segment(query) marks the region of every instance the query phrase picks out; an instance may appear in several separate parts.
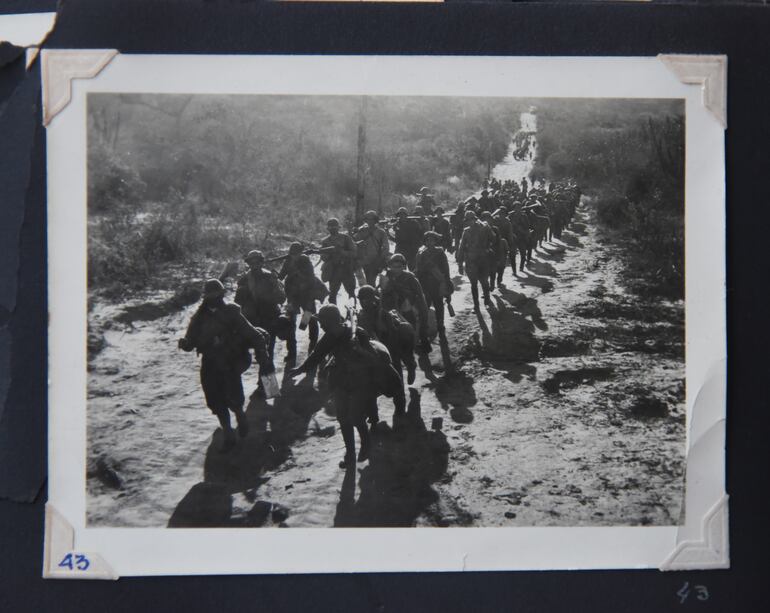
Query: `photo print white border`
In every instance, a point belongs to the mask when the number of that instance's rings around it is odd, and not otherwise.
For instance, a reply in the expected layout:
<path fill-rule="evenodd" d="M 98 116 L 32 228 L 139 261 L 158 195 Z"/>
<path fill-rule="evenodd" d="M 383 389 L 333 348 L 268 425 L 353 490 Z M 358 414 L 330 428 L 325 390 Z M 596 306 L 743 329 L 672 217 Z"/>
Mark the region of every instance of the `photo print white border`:
<path fill-rule="evenodd" d="M 570 58 L 431 56 L 239 56 L 122 55 L 109 50 L 44 50 L 41 54 L 48 157 L 49 433 L 49 493 L 44 576 L 111 578 L 140 575 L 519 570 L 529 569 L 720 568 L 727 567 L 727 508 L 724 481 L 726 332 L 725 327 L 725 240 L 724 129 L 717 116 L 724 113 L 724 56 L 699 56 Z M 233 94 L 382 95 L 545 97 L 680 98 L 686 100 L 686 370 L 687 458 L 684 524 L 670 527 L 584 527 L 241 529 L 90 528 L 86 526 L 87 260 L 86 94 L 90 92 Z M 70 565 L 59 566 L 69 553 Z"/>

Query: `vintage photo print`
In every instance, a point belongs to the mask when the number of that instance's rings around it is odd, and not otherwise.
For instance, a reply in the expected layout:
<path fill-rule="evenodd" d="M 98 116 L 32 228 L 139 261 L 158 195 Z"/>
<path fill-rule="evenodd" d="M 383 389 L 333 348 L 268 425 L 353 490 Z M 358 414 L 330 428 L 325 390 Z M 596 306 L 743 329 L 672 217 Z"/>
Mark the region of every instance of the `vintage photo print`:
<path fill-rule="evenodd" d="M 724 160 L 718 73 L 702 56 L 638 58 L 124 56 L 110 51 L 50 51 L 42 59 L 48 137 L 50 326 L 50 482 L 46 576 L 110 576 L 152 574 L 724 566 L 728 563 L 724 474 Z M 702 72 L 713 70 L 695 87 L 682 75 Z"/>

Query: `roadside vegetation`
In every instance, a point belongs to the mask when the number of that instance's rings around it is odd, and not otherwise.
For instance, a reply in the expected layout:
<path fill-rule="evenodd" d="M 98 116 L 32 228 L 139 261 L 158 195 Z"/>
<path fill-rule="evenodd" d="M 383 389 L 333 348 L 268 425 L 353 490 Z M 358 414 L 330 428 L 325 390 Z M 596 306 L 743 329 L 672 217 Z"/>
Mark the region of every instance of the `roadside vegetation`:
<path fill-rule="evenodd" d="M 114 296 L 131 289 L 163 283 L 162 269 L 181 264 L 194 266 L 205 260 L 234 258 L 254 247 L 271 253 L 292 240 L 315 241 L 323 233 L 327 217 L 336 216 L 348 227 L 352 224 L 358 186 L 357 169 L 361 125 L 363 129 L 364 206 L 389 217 L 400 206 L 414 204 L 414 193 L 425 184 L 436 192 L 437 200 L 450 206 L 479 187 L 489 168 L 504 157 L 522 108 L 505 99 L 356 97 L 143 95 L 139 94 L 90 94 L 88 104 L 89 287 Z"/>
<path fill-rule="evenodd" d="M 538 100 L 538 150 L 533 177 L 553 179 L 573 177 L 593 201 L 603 228 L 627 245 L 629 276 L 639 280 L 638 290 L 676 299 L 684 298 L 684 181 L 685 177 L 684 106 L 682 101 L 606 100 Z"/>

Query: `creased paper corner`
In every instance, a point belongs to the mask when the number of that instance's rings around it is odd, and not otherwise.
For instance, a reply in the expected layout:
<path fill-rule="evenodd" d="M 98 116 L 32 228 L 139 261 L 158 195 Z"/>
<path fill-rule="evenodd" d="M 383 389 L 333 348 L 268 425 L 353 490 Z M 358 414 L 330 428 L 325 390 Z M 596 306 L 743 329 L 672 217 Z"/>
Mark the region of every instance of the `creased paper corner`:
<path fill-rule="evenodd" d="M 723 128 L 727 129 L 727 55 L 721 55 L 659 54 L 657 57 L 684 83 L 701 85 L 703 104 L 717 119 Z"/>
<path fill-rule="evenodd" d="M 99 554 L 75 550 L 74 531 L 70 524 L 51 504 L 47 502 L 45 514 L 45 536 L 43 570 L 43 578 L 90 579 L 108 579 L 115 580 L 119 578 Z"/>
<path fill-rule="evenodd" d="M 680 542 L 669 556 L 660 566 L 660 570 L 680 570 L 729 568 L 729 546 L 728 497 L 725 493 L 702 518 L 701 527 L 701 538 Z"/>
<path fill-rule="evenodd" d="M 116 49 L 88 50 L 51 50 L 45 49 L 40 52 L 41 62 L 41 75 L 43 86 L 43 123 L 47 126 L 51 121 L 70 101 L 72 91 L 71 80 L 75 78 L 93 78 L 101 72 L 118 53 Z"/>
<path fill-rule="evenodd" d="M 722 359 L 713 364 L 697 393 L 690 417 L 688 450 L 686 467 L 685 514 L 686 521 L 678 527 L 675 547 L 660 565 L 660 570 L 712 569 L 729 567 L 729 543 L 728 498 L 724 485 L 725 408 L 726 380 L 726 361 Z"/>

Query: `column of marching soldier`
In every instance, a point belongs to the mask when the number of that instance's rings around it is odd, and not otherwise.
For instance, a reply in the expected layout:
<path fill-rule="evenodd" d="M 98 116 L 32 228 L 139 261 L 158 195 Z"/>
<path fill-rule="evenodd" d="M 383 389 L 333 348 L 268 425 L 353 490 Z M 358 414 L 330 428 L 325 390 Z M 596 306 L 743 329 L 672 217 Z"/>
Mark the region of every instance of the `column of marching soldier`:
<path fill-rule="evenodd" d="M 415 353 L 430 353 L 432 331 L 445 344 L 444 304 L 453 316 L 451 297 L 454 289 L 446 253 L 454 253 L 460 275 L 466 274 L 471 284 L 474 311 L 480 313 L 479 285 L 485 306 L 491 306 L 490 295 L 496 284 L 502 286 L 503 272 L 509 263 L 515 277 L 531 259 L 533 250 L 560 235 L 573 216 L 581 195 L 578 187 L 570 181 L 528 187 L 527 180 L 499 182 L 493 179 L 480 193 L 460 203 L 451 214 L 436 204 L 427 187 L 420 190 L 419 203 L 411 213 L 400 207 L 394 218 L 382 221 L 373 210 L 364 215 L 365 224 L 348 234 L 341 232 L 338 219 L 328 219 L 328 234 L 318 247 L 308 249 L 294 242 L 286 255 L 266 260 L 260 251 L 250 251 L 244 258 L 249 270 L 238 279 L 234 305 L 224 301 L 225 289 L 220 279 L 211 279 L 204 284 L 202 301 L 178 346 L 185 351 L 196 350 L 202 356 L 200 375 L 206 403 L 219 420 L 224 435 L 222 451 L 228 451 L 237 443 L 229 412 L 234 413 L 240 437 L 248 433 L 241 376 L 251 363 L 251 348 L 261 373 L 255 395 L 265 400 L 275 394 L 273 354 L 276 338 L 286 342 L 286 376 L 306 375 L 303 384 L 312 385 L 317 375 L 328 383 L 346 450 L 339 467 L 350 468 L 369 457 L 371 437 L 377 433 L 378 414 L 377 399 L 381 394 L 394 399 L 394 422 L 406 414 L 403 368 L 408 385 L 414 383 L 416 368 Z M 296 329 L 309 333 L 308 357 L 296 367 Z M 336 304 L 341 287 L 349 295 L 345 318 Z M 322 278 L 318 279 L 310 254 L 320 254 Z M 360 436 L 360 452 L 355 454 L 355 430 Z M 281 261 L 280 271 L 273 271 L 267 264 Z"/>

